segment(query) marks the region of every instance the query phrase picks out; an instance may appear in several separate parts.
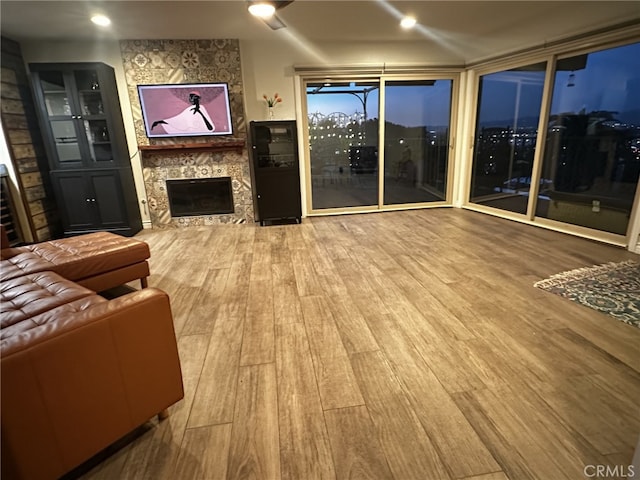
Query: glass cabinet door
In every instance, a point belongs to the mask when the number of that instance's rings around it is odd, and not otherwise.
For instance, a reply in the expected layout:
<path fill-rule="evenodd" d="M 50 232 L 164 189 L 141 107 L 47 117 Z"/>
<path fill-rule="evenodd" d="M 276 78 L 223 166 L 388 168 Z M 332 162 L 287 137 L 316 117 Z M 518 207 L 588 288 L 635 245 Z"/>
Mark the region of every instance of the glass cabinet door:
<path fill-rule="evenodd" d="M 297 162 L 295 152 L 297 145 L 295 145 L 293 133 L 291 127 L 284 125 L 255 125 L 255 133 L 254 148 L 256 152 L 257 168 L 272 168 L 297 167 Z"/>
<path fill-rule="evenodd" d="M 81 165 L 90 167 L 111 164 L 114 159 L 110 134 L 97 70 L 87 69 L 88 70 L 60 71 L 39 71 L 39 81 L 44 101 L 50 132 L 55 149 L 57 168 L 73 168 Z"/>
<path fill-rule="evenodd" d="M 87 141 L 87 145 L 89 157 L 93 163 L 100 164 L 113 161 L 113 157 L 110 134 L 106 118 L 103 100 L 97 71 L 93 70 L 78 70 L 74 72 L 74 81 L 76 86 L 80 112 L 79 115 L 82 120 L 84 135 Z"/>
<path fill-rule="evenodd" d="M 71 87 L 67 85 L 63 73 L 58 71 L 46 71 L 40 73 L 39 77 L 47 116 L 59 164 L 62 166 L 82 162 L 82 157 L 78 132 L 78 123 L 73 110 Z"/>

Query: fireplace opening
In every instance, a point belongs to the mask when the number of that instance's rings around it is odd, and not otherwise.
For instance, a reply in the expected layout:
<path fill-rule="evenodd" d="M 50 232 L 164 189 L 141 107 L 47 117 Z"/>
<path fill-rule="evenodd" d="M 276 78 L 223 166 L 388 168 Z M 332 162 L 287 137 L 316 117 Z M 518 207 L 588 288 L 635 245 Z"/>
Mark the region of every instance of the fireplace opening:
<path fill-rule="evenodd" d="M 166 180 L 168 198 L 172 217 L 190 216 L 234 213 L 233 195 L 230 176 L 215 178 Z"/>

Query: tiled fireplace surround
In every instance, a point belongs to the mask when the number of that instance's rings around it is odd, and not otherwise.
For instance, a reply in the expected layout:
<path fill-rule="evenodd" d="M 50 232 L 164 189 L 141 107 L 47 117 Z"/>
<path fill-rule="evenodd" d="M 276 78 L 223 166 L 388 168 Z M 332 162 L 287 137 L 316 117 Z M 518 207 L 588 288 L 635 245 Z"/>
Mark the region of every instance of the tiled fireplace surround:
<path fill-rule="evenodd" d="M 204 39 L 200 40 L 124 40 L 119 43 L 140 153 L 150 218 L 153 228 L 174 228 L 225 223 L 253 223 L 254 217 L 249 159 L 246 147 L 212 151 L 179 148 L 181 143 L 223 143 L 227 141 L 243 143 L 246 136 L 246 124 L 244 116 L 243 93 L 239 41 L 234 39 Z M 234 138 L 201 137 L 190 139 L 181 138 L 150 141 L 145 134 L 136 85 L 148 84 L 213 83 L 226 82 L 229 88 Z M 234 213 L 228 214 L 182 217 L 171 217 L 166 185 L 166 179 L 182 179 L 224 177 L 231 177 L 233 191 Z M 169 147 L 163 150 L 144 150 L 151 145 Z"/>
<path fill-rule="evenodd" d="M 142 156 L 143 175 L 147 194 L 150 218 L 154 228 L 165 228 L 210 225 L 225 223 L 250 223 L 254 222 L 253 204 L 248 157 L 245 150 L 242 154 L 233 151 L 226 152 L 194 152 L 156 153 L 144 152 Z M 216 178 L 217 177 L 230 177 L 233 191 L 234 214 L 227 214 L 184 217 L 171 217 L 166 185 L 166 179 Z"/>

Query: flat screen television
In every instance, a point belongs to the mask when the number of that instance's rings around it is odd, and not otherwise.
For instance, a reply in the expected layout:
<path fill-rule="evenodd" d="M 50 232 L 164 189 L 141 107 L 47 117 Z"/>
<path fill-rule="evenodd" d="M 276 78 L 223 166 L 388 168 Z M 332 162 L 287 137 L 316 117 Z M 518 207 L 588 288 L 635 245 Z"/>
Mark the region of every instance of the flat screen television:
<path fill-rule="evenodd" d="M 149 138 L 221 135 L 229 135 L 233 133 L 232 127 L 228 87 L 227 83 L 193 83 L 189 84 L 138 85 L 138 91 L 146 134 Z"/>

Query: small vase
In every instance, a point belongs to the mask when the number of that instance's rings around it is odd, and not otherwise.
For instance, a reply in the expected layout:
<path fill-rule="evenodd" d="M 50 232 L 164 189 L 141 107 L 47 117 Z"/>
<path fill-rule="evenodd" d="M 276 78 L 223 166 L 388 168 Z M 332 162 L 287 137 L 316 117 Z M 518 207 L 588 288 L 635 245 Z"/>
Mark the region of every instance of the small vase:
<path fill-rule="evenodd" d="M 268 120 L 274 120 L 274 107 L 269 106 L 268 109 Z"/>

